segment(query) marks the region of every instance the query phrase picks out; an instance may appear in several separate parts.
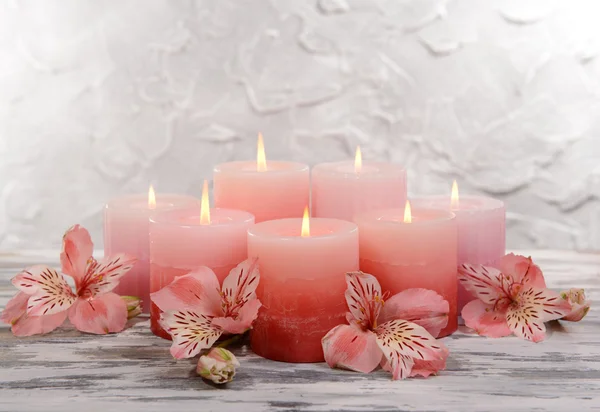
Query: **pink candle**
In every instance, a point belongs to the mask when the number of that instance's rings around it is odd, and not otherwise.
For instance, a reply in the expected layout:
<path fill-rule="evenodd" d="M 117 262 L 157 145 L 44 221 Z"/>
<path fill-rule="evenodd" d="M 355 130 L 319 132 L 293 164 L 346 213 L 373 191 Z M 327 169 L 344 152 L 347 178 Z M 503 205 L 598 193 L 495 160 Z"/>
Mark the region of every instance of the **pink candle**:
<path fill-rule="evenodd" d="M 183 275 L 200 266 L 211 267 L 221 282 L 235 266 L 247 258 L 247 229 L 254 224 L 254 217 L 248 212 L 236 210 L 212 209 L 207 217 L 208 201 L 203 202 L 202 212 L 199 207 L 176 210 L 159 214 L 150 219 L 150 293 L 156 292 L 167 285 L 177 276 Z M 151 329 L 154 334 L 167 339 L 171 337 L 159 326 L 160 309 L 153 303 L 151 313 Z"/>
<path fill-rule="evenodd" d="M 449 196 L 434 196 L 418 198 L 413 201 L 414 206 L 451 210 L 455 214 L 458 228 L 458 239 L 457 262 L 459 266 L 464 263 L 481 264 L 488 264 L 499 260 L 506 253 L 505 246 L 505 207 L 502 201 L 488 197 L 476 196 L 461 196 L 459 200 L 456 192 L 456 200 L 451 201 Z M 458 283 L 458 314 L 473 297 Z"/>
<path fill-rule="evenodd" d="M 217 165 L 214 170 L 214 186 L 215 206 L 221 208 L 238 209 L 248 211 L 255 216 L 256 222 L 291 217 L 301 217 L 304 207 L 309 203 L 309 168 L 306 164 L 290 162 L 272 161 L 266 162 L 262 145 L 262 139 L 259 139 L 259 151 L 256 162 L 252 161 L 237 161 Z"/>
<path fill-rule="evenodd" d="M 117 253 L 125 253 L 135 256 L 138 260 L 134 267 L 121 280 L 114 292 L 122 295 L 139 296 L 143 302 L 143 313 L 149 313 L 150 307 L 149 291 L 150 287 L 149 272 L 149 218 L 156 213 L 180 207 L 199 205 L 199 200 L 191 196 L 164 194 L 159 194 L 156 199 L 152 188 L 149 196 L 143 195 L 131 195 L 112 200 L 105 206 L 104 215 L 104 245 L 105 257 Z"/>
<path fill-rule="evenodd" d="M 344 295 L 346 287 L 345 272 L 358 270 L 358 231 L 356 225 L 350 222 L 334 219 L 310 219 L 310 236 L 301 235 L 302 218 L 269 221 L 257 224 L 248 231 L 248 255 L 259 258 L 261 280 L 256 292 L 263 305 L 252 330 L 251 341 L 253 351 L 264 358 L 287 362 L 320 362 L 324 360 L 321 342 L 322 337 L 335 326 L 346 323 L 345 316 L 347 309 Z"/>
<path fill-rule="evenodd" d="M 388 163 L 378 162 L 363 163 L 360 154 L 360 149 L 357 149 L 356 157 L 354 162 L 348 161 L 319 164 L 312 169 L 311 176 L 312 188 L 311 195 L 313 216 L 319 217 L 336 218 L 352 221 L 355 214 L 372 210 L 404 207 L 407 189 L 406 172 L 402 167 Z"/>
<path fill-rule="evenodd" d="M 410 288 L 425 288 L 437 292 L 449 302 L 450 310 L 448 326 L 441 332 L 441 336 L 446 336 L 457 330 L 457 227 L 454 214 L 449 211 L 429 209 L 417 209 L 405 214 L 405 209 L 389 209 L 369 212 L 357 216 L 355 220 L 359 228 L 360 256 L 360 267 L 362 271 L 376 276 L 380 283 L 383 292 L 389 291 L 392 295 Z"/>

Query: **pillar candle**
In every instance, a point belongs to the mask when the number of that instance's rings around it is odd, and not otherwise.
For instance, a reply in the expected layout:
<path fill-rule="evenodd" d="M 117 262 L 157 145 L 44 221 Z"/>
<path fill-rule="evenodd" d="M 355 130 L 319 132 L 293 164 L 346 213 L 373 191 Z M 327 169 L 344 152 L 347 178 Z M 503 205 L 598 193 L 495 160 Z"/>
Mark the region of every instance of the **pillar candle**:
<path fill-rule="evenodd" d="M 201 222 L 200 207 L 177 210 L 159 214 L 150 219 L 150 293 L 155 292 L 172 282 L 175 277 L 183 275 L 201 266 L 207 266 L 215 272 L 221 283 L 232 269 L 247 258 L 247 230 L 254 222 L 254 217 L 248 212 L 236 210 L 210 209 L 210 223 Z M 161 310 L 153 303 L 151 313 L 151 329 L 154 334 L 169 340 L 169 334 L 162 329 L 158 323 Z"/>
<path fill-rule="evenodd" d="M 362 162 L 359 149 L 354 162 L 347 161 L 319 164 L 312 169 L 311 176 L 312 188 L 311 192 L 312 210 L 313 216 L 318 217 L 337 218 L 351 221 L 355 214 L 371 210 L 404 207 L 407 194 L 406 170 L 399 166 L 382 162 Z"/>
<path fill-rule="evenodd" d="M 253 214 L 257 223 L 268 220 L 291 217 L 301 217 L 304 207 L 309 203 L 309 166 L 300 163 L 277 161 L 269 161 L 266 170 L 258 171 L 256 162 L 250 161 L 239 161 L 217 165 L 214 170 L 214 194 L 216 207 L 245 210 Z"/>
<path fill-rule="evenodd" d="M 338 325 L 347 323 L 345 319 L 347 308 L 344 294 L 346 289 L 345 272 L 358 270 L 358 233 L 356 225 L 350 222 L 334 219 L 323 219 L 315 218 L 310 220 L 310 236 L 301 236 L 302 218 L 274 220 L 257 224 L 248 231 L 248 253 L 250 257 L 258 257 L 261 277 L 257 292 L 258 297 L 263 305 L 254 324 L 251 336 L 252 350 L 260 356 L 273 360 L 288 362 L 320 362 L 324 360 L 321 340 L 329 330 Z"/>
<path fill-rule="evenodd" d="M 445 337 L 457 330 L 457 227 L 454 215 L 451 211 L 427 209 L 414 209 L 407 219 L 404 209 L 389 209 L 362 213 L 355 218 L 359 231 L 360 255 L 360 269 L 375 276 L 380 283 L 383 292 L 394 294 L 410 288 L 423 288 L 435 291 L 448 301 L 450 309 L 448 325 L 440 334 Z"/>
<path fill-rule="evenodd" d="M 452 202 L 449 196 L 431 196 L 414 199 L 413 205 L 423 207 L 451 210 L 456 216 L 458 231 L 457 265 L 467 263 L 476 264 L 489 264 L 497 261 L 506 254 L 505 245 L 505 207 L 502 201 L 488 197 L 478 196 L 462 196 L 456 201 Z M 462 285 L 458 284 L 458 315 L 466 303 L 473 299 L 469 292 L 464 289 Z"/>
<path fill-rule="evenodd" d="M 160 194 L 155 198 L 152 190 L 149 200 L 148 195 L 131 195 L 111 200 L 105 207 L 104 214 L 104 246 L 105 256 L 120 253 L 126 253 L 138 259 L 134 267 L 121 279 L 119 284 L 114 291 L 121 295 L 137 296 L 142 299 L 143 313 L 149 313 L 150 307 L 150 301 L 149 292 L 150 288 L 149 269 L 149 218 L 157 213 L 179 207 L 199 205 L 199 200 L 191 196 L 164 194 Z"/>

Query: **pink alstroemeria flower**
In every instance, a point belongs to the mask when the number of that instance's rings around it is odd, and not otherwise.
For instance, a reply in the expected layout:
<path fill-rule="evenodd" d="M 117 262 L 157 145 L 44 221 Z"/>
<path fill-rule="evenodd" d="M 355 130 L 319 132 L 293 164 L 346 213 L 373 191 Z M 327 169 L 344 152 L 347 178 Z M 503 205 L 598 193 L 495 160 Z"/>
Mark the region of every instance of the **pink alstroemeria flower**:
<path fill-rule="evenodd" d="M 248 259 L 240 264 L 229 273 L 220 288 L 216 274 L 209 267 L 201 267 L 188 274 L 176 278 L 168 285 L 157 292 L 151 294 L 151 299 L 162 311 L 160 322 L 162 328 L 170 334 L 173 340 L 170 352 L 177 359 L 193 357 L 203 349 L 210 348 L 222 334 L 240 334 L 249 329 L 256 318 L 261 304 L 256 295 L 255 291 L 260 279 L 257 259 Z"/>
<path fill-rule="evenodd" d="M 12 283 L 21 291 L 10 300 L 1 316 L 2 321 L 11 325 L 13 334 L 17 336 L 25 336 L 48 333 L 60 326 L 68 316 L 71 323 L 80 331 L 97 334 L 122 331 L 127 321 L 127 306 L 120 296 L 111 292 L 117 286 L 119 279 L 133 267 L 137 259 L 121 254 L 105 258 L 99 262 L 92 257 L 93 245 L 88 231 L 79 225 L 75 225 L 66 232 L 63 238 L 63 250 L 61 254 L 62 272 L 74 278 L 76 287 L 75 292 L 71 289 L 63 275 L 50 267 L 39 265 L 28 268 L 13 278 Z"/>
<path fill-rule="evenodd" d="M 510 254 L 502 258 L 497 268 L 480 265 L 463 264 L 459 269 L 459 282 L 477 299 L 470 302 L 464 307 L 461 314 L 467 327 L 473 329 L 480 335 L 490 337 L 504 337 L 513 333 L 517 336 L 535 342 L 542 341 L 545 337 L 545 322 L 561 318 L 571 312 L 571 304 L 558 293 L 547 289 L 542 271 L 532 262 L 531 258 Z"/>
<path fill-rule="evenodd" d="M 410 289 L 399 293 L 384 301 L 380 285 L 374 276 L 361 272 L 351 272 L 346 274 L 347 289 L 345 295 L 350 312 L 346 315 L 350 325 L 339 325 L 329 331 L 322 341 L 325 360 L 330 367 L 336 367 L 369 374 L 379 365 L 393 374 L 393 380 L 420 375 L 426 377 L 444 368 L 449 352 L 445 346 L 434 338 L 447 325 L 449 308 L 448 302 L 435 292 L 424 289 Z"/>

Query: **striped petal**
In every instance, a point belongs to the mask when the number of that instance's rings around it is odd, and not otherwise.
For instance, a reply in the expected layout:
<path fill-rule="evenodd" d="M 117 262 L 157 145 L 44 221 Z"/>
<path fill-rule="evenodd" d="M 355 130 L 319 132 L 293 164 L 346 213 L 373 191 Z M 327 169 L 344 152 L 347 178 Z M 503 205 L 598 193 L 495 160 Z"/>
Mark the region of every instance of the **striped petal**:
<path fill-rule="evenodd" d="M 402 320 L 393 320 L 380 325 L 375 331 L 377 338 L 377 343 L 381 349 L 388 363 L 393 375 L 393 379 L 405 379 L 411 375 L 413 366 L 416 360 L 427 362 L 431 362 L 432 368 L 441 364 L 437 361 L 445 360 L 448 353 L 444 345 L 433 337 L 422 327 L 416 324 Z M 432 374 L 438 371 L 432 370 Z"/>
<path fill-rule="evenodd" d="M 459 266 L 458 275 L 459 281 L 462 286 L 475 297 L 488 304 L 495 304 L 499 301 L 510 297 L 509 290 L 510 283 L 498 269 L 481 265 L 464 264 Z"/>
<path fill-rule="evenodd" d="M 382 297 L 381 288 L 376 278 L 372 275 L 361 272 L 350 272 L 346 274 L 347 289 L 345 295 L 350 312 L 358 324 L 364 328 L 369 328 L 377 322 L 383 301 Z"/>
<path fill-rule="evenodd" d="M 52 315 L 67 310 L 75 302 L 76 297 L 64 277 L 55 270 L 49 267 L 41 265 L 37 265 L 29 268 L 18 274 L 12 281 L 13 285 L 30 296 L 28 302 L 27 311 L 28 315 L 33 316 Z"/>
<path fill-rule="evenodd" d="M 118 254 L 112 256 L 106 257 L 100 261 L 97 261 L 93 258 L 89 258 L 85 276 L 80 283 L 78 291 L 79 295 L 87 298 L 112 291 L 118 284 L 120 280 L 136 263 L 137 259 L 124 254 Z"/>
<path fill-rule="evenodd" d="M 520 291 L 516 297 L 515 302 L 508 309 L 506 313 L 506 319 L 508 326 L 515 335 L 534 342 L 538 342 L 544 340 L 545 336 L 545 327 L 544 322 L 561 318 L 569 313 L 571 309 L 571 305 L 556 292 L 546 289 L 539 289 L 530 287 Z"/>
<path fill-rule="evenodd" d="M 252 258 L 241 263 L 230 272 L 223 282 L 221 290 L 221 295 L 224 307 L 225 317 L 236 317 L 241 308 L 250 301 L 256 299 L 256 294 L 255 292 L 260 280 L 260 274 L 258 268 L 258 259 Z"/>
<path fill-rule="evenodd" d="M 170 351 L 173 356 L 177 359 L 194 357 L 203 349 L 210 348 L 214 343 L 222 334 L 222 329 L 212 324 L 212 316 L 206 315 L 190 310 L 164 312 L 161 316 L 160 325 L 171 335 L 173 342 Z"/>

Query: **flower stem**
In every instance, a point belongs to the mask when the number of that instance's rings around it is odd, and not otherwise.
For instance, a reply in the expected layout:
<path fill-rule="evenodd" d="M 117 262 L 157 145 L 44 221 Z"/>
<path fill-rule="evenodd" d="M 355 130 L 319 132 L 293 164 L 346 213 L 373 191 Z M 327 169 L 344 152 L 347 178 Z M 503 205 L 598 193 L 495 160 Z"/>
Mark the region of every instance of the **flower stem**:
<path fill-rule="evenodd" d="M 241 334 L 239 335 L 235 335 L 232 337 L 226 340 L 225 340 L 220 343 L 216 345 L 216 347 L 223 348 L 225 348 L 230 345 L 240 340 L 244 335 L 245 334 Z"/>

